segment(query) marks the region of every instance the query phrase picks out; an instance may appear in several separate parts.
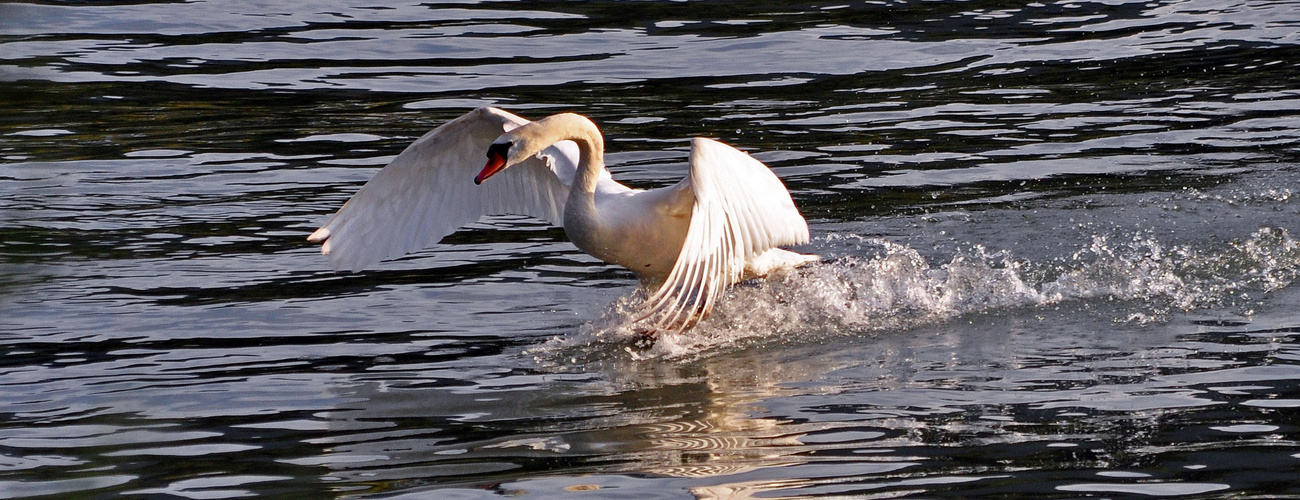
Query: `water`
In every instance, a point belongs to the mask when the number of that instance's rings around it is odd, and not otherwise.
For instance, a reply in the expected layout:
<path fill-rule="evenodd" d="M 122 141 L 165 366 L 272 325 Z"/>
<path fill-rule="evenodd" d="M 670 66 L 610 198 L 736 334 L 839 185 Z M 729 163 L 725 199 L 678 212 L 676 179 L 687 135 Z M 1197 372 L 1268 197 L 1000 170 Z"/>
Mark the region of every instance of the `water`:
<path fill-rule="evenodd" d="M 256 2 L 0 4 L 0 403 L 0 497 L 156 498 L 305 497 L 467 498 L 1032 497 L 1299 497 L 1300 275 L 1300 5 L 1285 1 L 1177 1 L 741 3 L 573 2 L 392 4 L 345 0 L 276 5 Z M 421 133 L 478 105 L 498 105 L 532 118 L 569 109 L 603 126 L 615 177 L 641 188 L 669 183 L 683 175 L 688 136 L 711 136 L 750 151 L 782 176 L 810 223 L 823 264 L 737 287 L 711 318 L 688 333 L 641 344 L 623 330 L 635 277 L 580 253 L 554 228 L 516 217 L 492 217 L 427 251 L 357 274 L 335 274 L 304 238 L 383 164 Z"/>

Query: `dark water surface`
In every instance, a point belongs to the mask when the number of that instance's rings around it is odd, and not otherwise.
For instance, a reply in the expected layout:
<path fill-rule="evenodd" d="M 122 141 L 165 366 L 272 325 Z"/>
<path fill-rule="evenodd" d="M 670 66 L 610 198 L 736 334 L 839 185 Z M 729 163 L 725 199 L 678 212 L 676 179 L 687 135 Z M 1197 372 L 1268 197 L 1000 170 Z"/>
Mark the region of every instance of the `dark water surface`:
<path fill-rule="evenodd" d="M 82 498 L 379 497 L 440 498 L 1060 497 L 1300 497 L 1300 228 L 1300 3 L 1293 1 L 989 1 L 392 3 L 340 0 L 329 2 L 0 2 L 0 472 L 0 499 L 47 495 Z M 712 136 L 751 152 L 782 176 L 811 225 L 821 264 L 739 288 L 696 330 L 639 346 L 621 329 L 635 277 L 578 252 L 557 229 L 516 217 L 491 217 L 430 250 L 356 274 L 335 274 L 305 237 L 392 156 L 423 132 L 478 105 L 497 105 L 529 117 L 570 110 L 591 116 L 606 132 L 614 176 L 636 187 L 661 186 L 682 176 L 690 135 Z"/>

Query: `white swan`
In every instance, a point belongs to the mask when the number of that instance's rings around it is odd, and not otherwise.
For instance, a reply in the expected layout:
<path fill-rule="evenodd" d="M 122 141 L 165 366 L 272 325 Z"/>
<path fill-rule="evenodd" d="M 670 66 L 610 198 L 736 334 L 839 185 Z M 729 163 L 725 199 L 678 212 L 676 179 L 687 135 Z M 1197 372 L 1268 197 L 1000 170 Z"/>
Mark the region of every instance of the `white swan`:
<path fill-rule="evenodd" d="M 536 216 L 562 227 L 576 247 L 606 262 L 621 265 L 635 272 L 653 293 L 644 301 L 639 319 L 656 329 L 683 330 L 703 318 L 727 287 L 746 278 L 764 276 L 773 270 L 817 261 L 819 257 L 776 248 L 809 241 L 808 227 L 781 181 L 764 164 L 725 144 L 702 138 L 692 139 L 689 176 L 674 185 L 650 190 L 632 189 L 613 180 L 603 163 L 604 141 L 597 127 L 585 117 L 567 112 L 532 122 L 496 108 L 479 108 L 434 130 L 417 140 L 372 178 L 328 222 L 307 238 L 322 245 L 335 268 L 358 271 L 383 259 L 397 257 L 434 244 L 458 228 L 487 214 L 508 213 Z M 473 173 L 484 152 L 489 160 L 476 177 Z"/>

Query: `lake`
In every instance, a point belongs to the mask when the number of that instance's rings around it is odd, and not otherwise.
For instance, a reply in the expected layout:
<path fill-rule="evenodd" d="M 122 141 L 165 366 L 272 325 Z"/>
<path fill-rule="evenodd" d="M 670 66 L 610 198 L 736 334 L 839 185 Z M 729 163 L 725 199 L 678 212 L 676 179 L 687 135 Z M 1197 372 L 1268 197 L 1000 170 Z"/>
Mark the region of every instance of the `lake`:
<path fill-rule="evenodd" d="M 0 498 L 487 498 L 1000 498 L 1300 498 L 1300 130 L 1300 3 L 1262 0 L 715 2 L 46 2 L 0 3 Z M 411 141 L 440 124 L 485 104 L 535 119 L 565 110 L 587 115 L 603 129 L 614 177 L 637 188 L 668 185 L 685 175 L 690 136 L 712 137 L 753 154 L 785 181 L 814 235 L 799 251 L 822 254 L 824 262 L 738 286 L 695 329 L 643 343 L 625 330 L 637 278 L 580 252 L 554 227 L 519 215 L 486 217 L 427 250 L 356 273 L 337 273 L 305 237 Z"/>

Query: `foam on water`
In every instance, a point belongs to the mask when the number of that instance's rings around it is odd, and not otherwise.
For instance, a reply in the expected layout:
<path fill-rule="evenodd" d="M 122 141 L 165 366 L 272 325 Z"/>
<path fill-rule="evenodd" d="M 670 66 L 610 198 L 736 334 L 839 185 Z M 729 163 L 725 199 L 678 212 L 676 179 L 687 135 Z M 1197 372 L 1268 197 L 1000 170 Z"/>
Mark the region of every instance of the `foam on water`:
<path fill-rule="evenodd" d="M 849 234 L 831 234 L 814 241 L 814 247 L 849 248 L 848 255 L 736 286 L 706 320 L 686 332 L 662 335 L 652 342 L 640 340 L 633 312 L 642 294 L 618 299 L 600 319 L 583 326 L 580 331 L 554 339 L 530 351 L 540 361 L 563 358 L 571 362 L 609 350 L 588 348 L 593 345 L 605 345 L 634 358 L 689 358 L 776 341 L 808 342 L 843 335 L 866 335 L 939 323 L 968 315 L 1101 301 L 1100 314 L 1111 314 L 1116 322 L 1137 323 L 1167 320 L 1171 314 L 1204 308 L 1249 316 L 1266 293 L 1285 287 L 1300 274 L 1300 245 L 1285 228 L 1262 227 L 1245 238 L 1210 247 L 1163 244 L 1150 234 L 1135 234 L 1125 237 L 1094 235 L 1090 244 L 1065 257 L 1038 262 L 1020 259 L 1006 251 L 992 252 L 977 244 L 957 252 L 945 262 L 934 264 L 913 248 L 884 240 Z"/>

